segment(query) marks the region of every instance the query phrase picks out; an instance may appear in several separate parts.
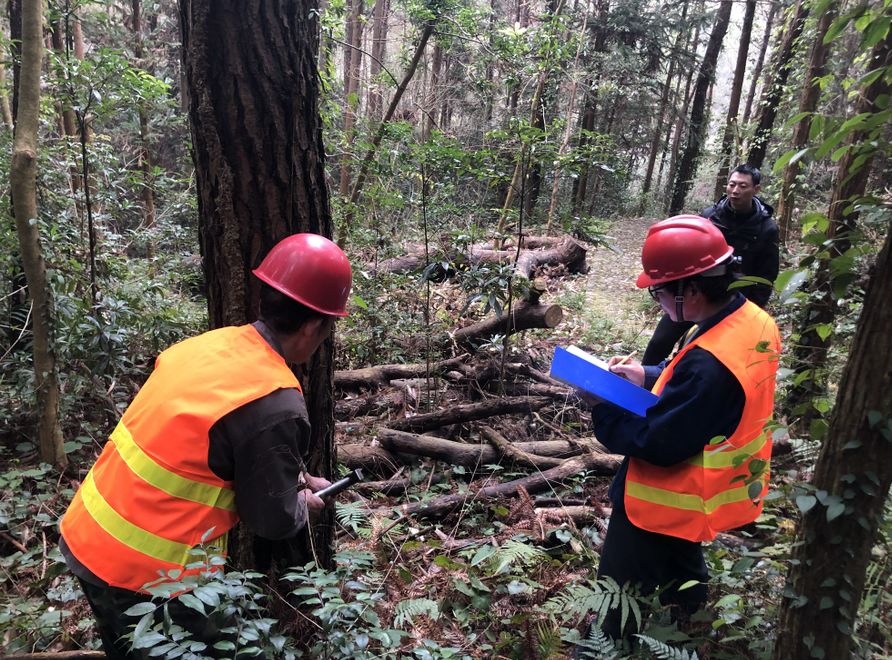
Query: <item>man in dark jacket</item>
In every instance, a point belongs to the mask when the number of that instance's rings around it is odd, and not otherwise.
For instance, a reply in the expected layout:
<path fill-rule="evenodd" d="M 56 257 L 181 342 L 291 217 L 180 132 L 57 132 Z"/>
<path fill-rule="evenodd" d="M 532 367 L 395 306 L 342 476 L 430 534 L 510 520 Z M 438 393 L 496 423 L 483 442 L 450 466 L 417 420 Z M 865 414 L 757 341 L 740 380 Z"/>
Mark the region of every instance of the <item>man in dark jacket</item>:
<path fill-rule="evenodd" d="M 777 225 L 772 216 L 774 209 L 758 196 L 761 186 L 761 174 L 758 169 L 749 165 L 739 165 L 730 174 L 725 195 L 714 205 L 702 210 L 701 216 L 710 220 L 721 230 L 726 240 L 740 260 L 739 269 L 742 275 L 756 277 L 773 282 L 779 273 L 779 234 Z M 657 365 L 668 357 L 674 346 L 692 324 L 673 322 L 668 315 L 663 315 L 649 342 L 642 360 L 643 365 Z M 747 298 L 764 309 L 773 291 L 769 284 L 754 284 L 743 287 L 741 291 Z"/>

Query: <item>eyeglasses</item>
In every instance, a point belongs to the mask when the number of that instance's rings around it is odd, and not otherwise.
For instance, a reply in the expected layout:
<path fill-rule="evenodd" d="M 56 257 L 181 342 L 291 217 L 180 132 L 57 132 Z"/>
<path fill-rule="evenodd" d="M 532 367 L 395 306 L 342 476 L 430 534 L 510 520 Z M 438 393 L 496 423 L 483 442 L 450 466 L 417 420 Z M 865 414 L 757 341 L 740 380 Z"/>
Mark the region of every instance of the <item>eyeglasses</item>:
<path fill-rule="evenodd" d="M 659 301 L 659 294 L 663 291 L 667 290 L 669 287 L 666 285 L 661 285 L 648 287 L 648 291 L 650 295 L 654 301 Z"/>

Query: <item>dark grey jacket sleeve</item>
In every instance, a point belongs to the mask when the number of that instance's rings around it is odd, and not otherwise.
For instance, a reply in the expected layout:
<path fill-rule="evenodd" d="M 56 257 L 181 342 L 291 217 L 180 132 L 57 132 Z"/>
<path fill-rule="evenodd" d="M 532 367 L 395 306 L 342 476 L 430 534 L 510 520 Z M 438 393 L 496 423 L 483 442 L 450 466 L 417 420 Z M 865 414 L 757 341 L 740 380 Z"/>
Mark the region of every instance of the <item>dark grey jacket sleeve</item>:
<path fill-rule="evenodd" d="M 307 522 L 306 505 L 296 496 L 302 488 L 301 479 L 310 436 L 310 428 L 303 397 L 297 390 L 283 389 L 241 407 L 220 419 L 210 430 L 209 466 L 220 478 L 233 481 L 238 515 L 257 535 L 269 539 L 279 539 L 294 536 Z"/>

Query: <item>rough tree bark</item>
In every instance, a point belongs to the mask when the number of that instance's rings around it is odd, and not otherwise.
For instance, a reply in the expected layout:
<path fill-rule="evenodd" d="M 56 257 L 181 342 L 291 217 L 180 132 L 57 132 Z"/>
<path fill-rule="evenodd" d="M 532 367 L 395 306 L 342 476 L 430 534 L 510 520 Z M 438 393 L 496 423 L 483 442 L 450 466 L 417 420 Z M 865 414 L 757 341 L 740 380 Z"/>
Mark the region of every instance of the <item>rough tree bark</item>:
<path fill-rule="evenodd" d="M 808 142 L 812 119 L 812 114 L 816 109 L 821 93 L 821 88 L 817 81 L 825 74 L 830 47 L 822 41 L 837 15 L 836 5 L 831 3 L 822 14 L 816 27 L 811 54 L 800 97 L 799 114 L 806 113 L 794 128 L 790 148 L 798 150 L 803 149 Z M 779 198 L 778 219 L 781 241 L 785 244 L 789 234 L 795 197 L 793 187 L 801 166 L 799 159 L 788 164 L 784 172 L 782 190 Z"/>
<path fill-rule="evenodd" d="M 697 78 L 690 117 L 686 146 L 676 175 L 669 209 L 671 214 L 681 211 L 684 206 L 685 198 L 695 175 L 705 129 L 706 96 L 710 86 L 714 80 L 717 59 L 728 27 L 732 5 L 732 0 L 723 0 L 717 12 L 708 44 Z"/>
<path fill-rule="evenodd" d="M 752 138 L 746 163 L 758 168 L 762 167 L 778 109 L 793 62 L 795 47 L 804 27 L 810 8 L 810 3 L 806 0 L 797 0 L 789 28 L 784 32 L 782 41 L 771 61 L 772 78 L 765 86 L 756 119 L 757 125 Z"/>
<path fill-rule="evenodd" d="M 778 660 L 807 657 L 850 658 L 853 626 L 865 581 L 865 574 L 892 480 L 892 388 L 889 383 L 892 372 L 892 305 L 892 235 L 890 231 L 872 273 L 854 339 L 839 387 L 828 436 L 821 449 L 812 482 L 817 492 L 826 494 L 804 516 L 800 526 L 781 612 L 774 657 Z"/>
<path fill-rule="evenodd" d="M 737 142 L 734 138 L 738 126 L 737 122 L 740 101 L 748 57 L 750 40 L 756 6 L 756 0 L 746 0 L 746 7 L 742 25 L 734 76 L 721 146 L 719 153 L 720 164 L 716 179 L 713 199 L 719 199 L 725 189 L 732 160 L 738 150 L 731 148 Z"/>
<path fill-rule="evenodd" d="M 284 236 L 303 231 L 332 236 L 332 221 L 325 178 L 321 123 L 318 111 L 319 78 L 316 66 L 318 30 L 316 0 L 249 2 L 234 0 L 180 0 L 183 64 L 188 85 L 189 112 L 198 194 L 201 251 L 206 275 L 209 316 L 212 327 L 244 323 L 255 319 L 261 283 L 250 274 L 270 248 Z M 313 429 L 312 447 L 317 448 L 307 464 L 311 473 L 331 477 L 335 463 L 332 376 L 333 341 L 327 340 L 300 376 Z M 324 565 L 330 562 L 333 539 L 330 513 L 313 528 L 315 554 Z M 308 561 L 311 556 L 301 537 L 280 550 L 285 561 Z M 272 551 L 267 544 L 253 557 L 243 536 L 238 558 L 248 564 Z"/>
<path fill-rule="evenodd" d="M 21 45 L 22 50 L 15 134 L 10 172 L 11 194 L 21 256 L 32 303 L 32 347 L 34 360 L 38 447 L 41 460 L 63 467 L 67 465 L 59 419 L 60 390 L 53 341 L 53 301 L 40 241 L 39 233 L 36 185 L 41 64 L 43 51 L 43 4 L 38 0 L 23 0 L 21 6 Z"/>

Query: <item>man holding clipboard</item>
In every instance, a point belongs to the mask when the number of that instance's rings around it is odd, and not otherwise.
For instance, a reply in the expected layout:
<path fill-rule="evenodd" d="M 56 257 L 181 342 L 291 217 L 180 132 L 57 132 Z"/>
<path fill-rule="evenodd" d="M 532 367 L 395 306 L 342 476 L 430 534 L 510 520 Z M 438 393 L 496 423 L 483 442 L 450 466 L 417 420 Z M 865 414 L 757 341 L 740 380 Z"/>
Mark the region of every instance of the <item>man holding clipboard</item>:
<path fill-rule="evenodd" d="M 680 215 L 651 226 L 642 250 L 643 271 L 636 280 L 674 321 L 691 321 L 698 325 L 673 360 L 650 367 L 616 356 L 607 363 L 610 371 L 652 391 L 659 399 L 640 415 L 601 400 L 592 410 L 595 436 L 612 451 L 626 456 L 608 492 L 614 506 L 599 565 L 599 577 L 609 576 L 621 585 L 639 586 L 644 594 L 661 588 L 660 599 L 682 617 L 694 612 L 706 599 L 708 574 L 700 542 L 713 540 L 718 532 L 750 523 L 759 516 L 767 486 L 772 437 L 764 429 L 772 414 L 780 340 L 775 322 L 766 312 L 729 287 L 735 280 L 733 252 L 717 227 L 703 217 Z M 599 624 L 606 634 L 618 639 L 635 631 L 621 628 L 619 612 L 614 610 Z"/>

